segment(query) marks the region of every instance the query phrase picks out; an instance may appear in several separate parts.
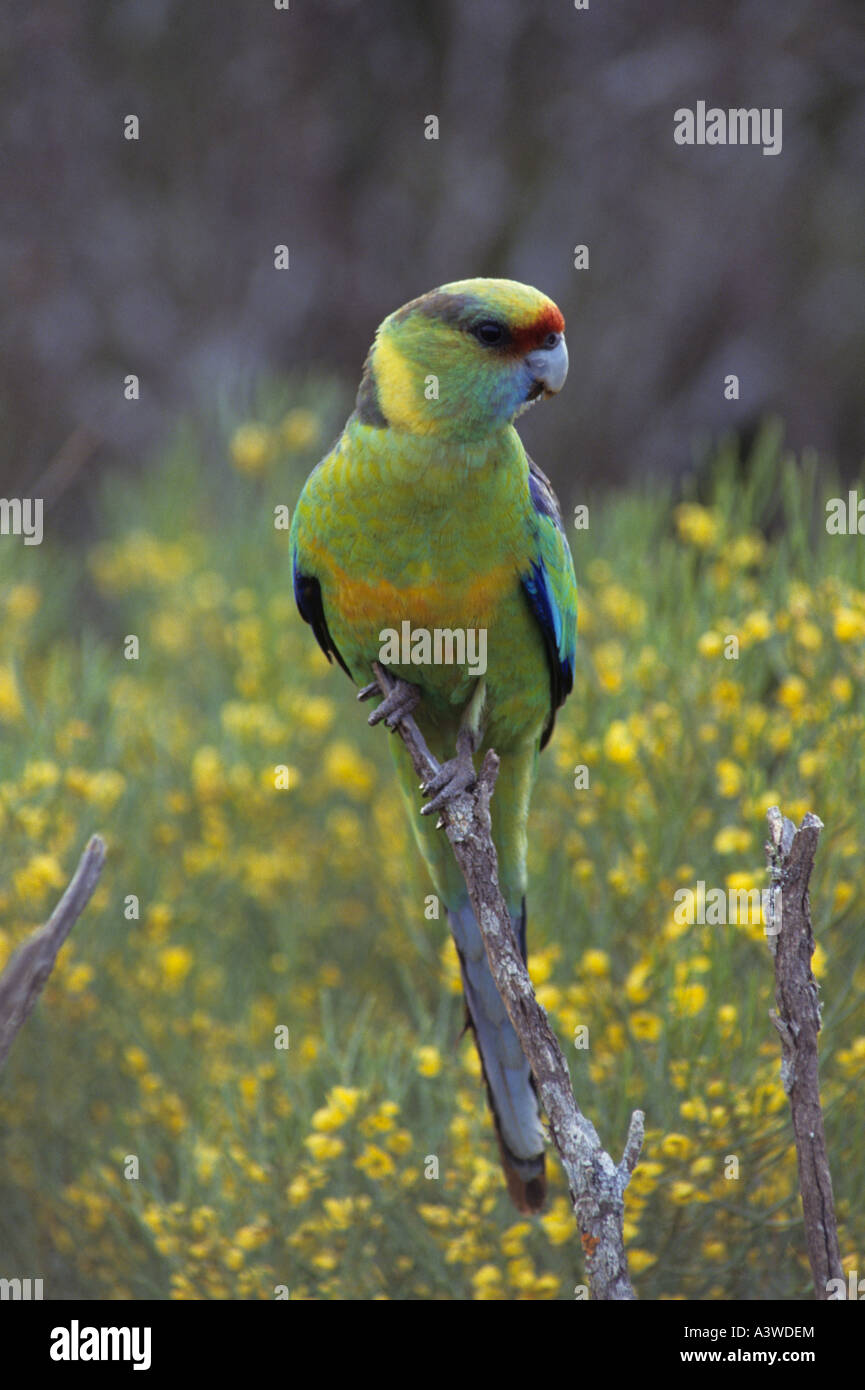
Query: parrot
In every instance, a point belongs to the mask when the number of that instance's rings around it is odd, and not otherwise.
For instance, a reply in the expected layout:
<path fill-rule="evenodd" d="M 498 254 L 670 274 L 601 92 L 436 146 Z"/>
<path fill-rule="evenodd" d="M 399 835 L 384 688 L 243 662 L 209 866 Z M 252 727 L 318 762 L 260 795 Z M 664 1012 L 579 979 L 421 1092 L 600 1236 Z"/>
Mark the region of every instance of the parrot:
<path fill-rule="evenodd" d="M 474 758 L 493 748 L 501 761 L 490 813 L 500 884 L 522 959 L 526 962 L 527 818 L 540 752 L 550 740 L 557 711 L 573 688 L 577 623 L 577 581 L 558 502 L 547 477 L 528 455 L 513 422 L 534 403 L 560 392 L 569 369 L 563 315 L 553 301 L 531 286 L 509 279 L 479 277 L 447 283 L 401 306 L 381 322 L 365 360 L 353 409 L 337 441 L 305 481 L 292 517 L 289 539 L 296 605 L 323 650 L 368 696 L 373 662 L 381 662 L 396 683 L 368 721 L 394 727 L 411 711 L 441 769 L 421 787 L 427 803 L 418 812 L 417 778 L 401 738 L 389 739 L 400 789 L 409 807 L 415 838 L 449 923 L 459 958 L 466 1014 L 478 1051 L 508 1193 L 523 1214 L 541 1211 L 546 1195 L 545 1141 L 534 1079 L 493 979 L 462 875 L 434 815 L 476 780 Z M 414 645 L 415 633 L 484 633 L 483 661 L 456 663 L 446 646 Z M 412 647 L 391 644 L 383 661 L 385 634 L 412 633 Z"/>

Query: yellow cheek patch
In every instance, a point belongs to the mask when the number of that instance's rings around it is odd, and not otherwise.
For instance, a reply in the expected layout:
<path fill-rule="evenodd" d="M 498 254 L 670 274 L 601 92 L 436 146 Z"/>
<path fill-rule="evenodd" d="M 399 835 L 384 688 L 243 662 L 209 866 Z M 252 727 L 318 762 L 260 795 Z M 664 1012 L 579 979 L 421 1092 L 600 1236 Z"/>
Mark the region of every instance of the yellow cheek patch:
<path fill-rule="evenodd" d="M 379 400 L 382 411 L 388 421 L 393 425 L 417 432 L 423 432 L 431 427 L 422 400 L 418 402 L 414 377 L 410 366 L 389 337 L 383 333 L 377 339 L 374 360 L 374 369 Z"/>

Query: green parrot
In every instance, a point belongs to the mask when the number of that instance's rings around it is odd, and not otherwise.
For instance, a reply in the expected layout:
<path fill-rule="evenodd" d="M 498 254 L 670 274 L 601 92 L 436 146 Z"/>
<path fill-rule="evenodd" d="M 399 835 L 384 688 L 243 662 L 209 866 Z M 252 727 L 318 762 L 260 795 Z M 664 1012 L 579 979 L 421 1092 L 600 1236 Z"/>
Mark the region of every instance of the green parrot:
<path fill-rule="evenodd" d="M 371 681 L 373 661 L 380 661 L 398 682 L 369 720 L 393 726 L 410 709 L 442 768 L 422 790 L 429 799 L 418 814 L 416 777 L 401 739 L 389 741 L 420 849 L 447 914 L 460 959 L 467 1014 L 477 1044 L 510 1195 L 521 1212 L 538 1211 L 546 1196 L 544 1136 L 531 1072 L 492 978 L 481 935 L 448 841 L 436 826 L 436 813 L 475 778 L 473 757 L 493 747 L 501 760 L 491 811 L 500 883 L 524 960 L 527 820 L 540 751 L 552 734 L 556 711 L 573 687 L 576 634 L 576 584 L 572 559 L 553 488 L 524 450 L 513 421 L 537 400 L 559 392 L 568 372 L 563 317 L 554 303 L 534 288 L 506 279 L 478 278 L 446 284 L 404 305 L 382 321 L 366 360 L 353 412 L 336 444 L 307 479 L 294 512 L 290 539 L 296 604 L 326 654 L 361 686 Z"/>

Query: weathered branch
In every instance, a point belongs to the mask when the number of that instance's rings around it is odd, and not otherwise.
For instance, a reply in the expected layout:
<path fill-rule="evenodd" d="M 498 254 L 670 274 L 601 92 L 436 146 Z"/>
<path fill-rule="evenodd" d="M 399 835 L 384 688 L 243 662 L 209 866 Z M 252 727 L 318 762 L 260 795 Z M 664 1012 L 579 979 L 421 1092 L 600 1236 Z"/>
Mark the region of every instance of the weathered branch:
<path fill-rule="evenodd" d="M 774 806 L 767 813 L 771 839 L 766 846 L 772 886 L 767 935 L 774 958 L 776 1007 L 769 1015 L 781 1038 L 781 1079 L 791 1107 L 807 1246 L 817 1300 L 828 1299 L 828 1281 L 843 1277 L 819 1089 L 817 1036 L 821 1026 L 817 983 L 810 968 L 814 947 L 808 887 L 822 824 L 818 817 L 807 812 L 799 829 Z"/>
<path fill-rule="evenodd" d="M 575 1102 L 567 1064 L 542 1006 L 538 1002 L 514 937 L 510 916 L 499 887 L 496 849 L 492 840 L 489 806 L 499 766 L 498 756 L 491 749 L 486 755 L 476 785 L 451 801 L 440 818 L 467 886 L 472 907 L 483 936 L 492 974 L 534 1075 L 554 1143 L 566 1172 L 585 1259 L 591 1297 L 606 1300 L 633 1300 L 623 1236 L 624 1192 L 639 1157 L 644 1131 L 644 1115 L 638 1110 L 632 1116 L 624 1155 L 619 1165 L 606 1153 L 591 1122 L 582 1114 Z M 420 779 L 427 782 L 439 766 L 410 714 L 396 724 Z M 373 667 L 382 695 L 387 695 L 395 683 L 377 662 Z"/>
<path fill-rule="evenodd" d="M 73 878 L 47 923 L 31 935 L 14 954 L 0 979 L 0 1069 L 4 1063 L 14 1040 L 30 1013 L 53 968 L 58 953 L 72 928 L 91 898 L 101 873 L 105 857 L 105 845 L 98 836 L 93 836 L 86 847 Z"/>

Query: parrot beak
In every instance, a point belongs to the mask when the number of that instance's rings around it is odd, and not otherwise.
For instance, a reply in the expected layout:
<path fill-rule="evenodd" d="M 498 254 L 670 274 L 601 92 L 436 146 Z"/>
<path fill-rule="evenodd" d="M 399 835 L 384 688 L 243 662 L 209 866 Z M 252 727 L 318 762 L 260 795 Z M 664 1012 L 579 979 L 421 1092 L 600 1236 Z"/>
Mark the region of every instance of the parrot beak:
<path fill-rule="evenodd" d="M 531 352 L 523 359 L 534 380 L 528 396 L 529 401 L 535 400 L 542 394 L 550 395 L 561 391 L 566 379 L 568 370 L 568 354 L 563 334 L 557 334 L 553 343 Z"/>

